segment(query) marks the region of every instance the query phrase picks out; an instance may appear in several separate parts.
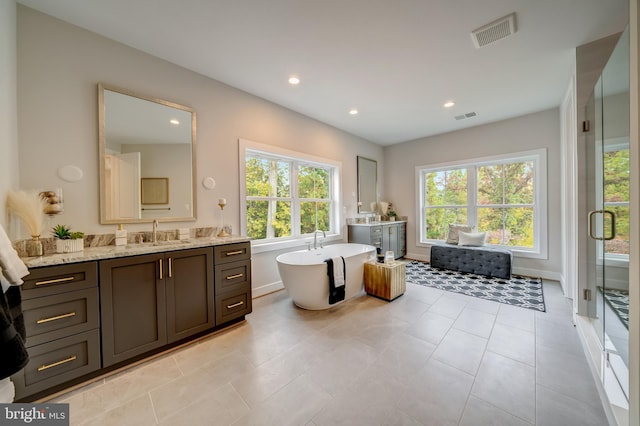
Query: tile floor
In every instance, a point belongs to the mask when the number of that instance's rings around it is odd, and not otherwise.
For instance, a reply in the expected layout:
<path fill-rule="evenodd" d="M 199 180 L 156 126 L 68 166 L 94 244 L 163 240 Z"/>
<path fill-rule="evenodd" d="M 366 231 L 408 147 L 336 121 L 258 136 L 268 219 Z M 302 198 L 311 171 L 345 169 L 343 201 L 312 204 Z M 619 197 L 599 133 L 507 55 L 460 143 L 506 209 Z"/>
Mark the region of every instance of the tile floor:
<path fill-rule="evenodd" d="M 306 311 L 296 308 L 283 290 L 254 301 L 254 311 L 243 325 L 54 399 L 70 404 L 71 424 L 102 425 L 334 425 L 581 425 L 607 426 L 606 418 L 571 318 L 569 301 L 563 297 L 558 283 L 545 282 L 546 314 L 411 284 L 403 296 L 390 303 L 364 295 L 327 311 Z"/>

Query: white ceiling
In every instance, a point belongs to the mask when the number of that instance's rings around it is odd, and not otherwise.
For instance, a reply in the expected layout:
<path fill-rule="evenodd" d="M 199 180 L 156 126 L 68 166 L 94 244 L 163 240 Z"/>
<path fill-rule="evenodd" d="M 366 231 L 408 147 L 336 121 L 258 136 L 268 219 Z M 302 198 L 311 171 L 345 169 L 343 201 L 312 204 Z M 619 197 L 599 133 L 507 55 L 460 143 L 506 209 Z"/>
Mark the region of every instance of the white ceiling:
<path fill-rule="evenodd" d="M 387 145 L 482 124 L 558 106 L 569 84 L 575 47 L 622 30 L 627 22 L 628 9 L 627 0 L 180 0 L 17 0 L 22 4 L 182 66 L 382 145 Z M 475 49 L 470 36 L 471 31 L 513 12 L 517 14 L 517 33 L 480 49 Z M 286 79 L 293 74 L 299 76 L 302 82 L 296 87 L 289 86 Z M 477 117 L 456 121 L 453 116 L 476 111 Z M 448 110 L 441 107 L 446 100 L 454 100 L 457 104 Z M 354 117 L 347 113 L 355 107 L 361 112 Z"/>

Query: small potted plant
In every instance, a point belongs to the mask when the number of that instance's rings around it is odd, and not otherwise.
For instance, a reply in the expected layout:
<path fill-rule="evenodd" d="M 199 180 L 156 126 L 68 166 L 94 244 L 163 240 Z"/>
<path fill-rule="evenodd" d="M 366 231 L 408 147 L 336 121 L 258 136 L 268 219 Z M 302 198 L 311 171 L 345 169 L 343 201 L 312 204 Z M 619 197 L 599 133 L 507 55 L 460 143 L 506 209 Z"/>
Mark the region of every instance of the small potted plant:
<path fill-rule="evenodd" d="M 393 210 L 389 210 L 388 214 L 389 218 L 389 221 L 395 221 L 396 219 L 397 213 Z"/>
<path fill-rule="evenodd" d="M 56 253 L 66 253 L 82 251 L 84 247 L 84 232 L 72 232 L 69 226 L 63 225 L 56 225 L 51 231 L 53 236 L 56 238 Z"/>

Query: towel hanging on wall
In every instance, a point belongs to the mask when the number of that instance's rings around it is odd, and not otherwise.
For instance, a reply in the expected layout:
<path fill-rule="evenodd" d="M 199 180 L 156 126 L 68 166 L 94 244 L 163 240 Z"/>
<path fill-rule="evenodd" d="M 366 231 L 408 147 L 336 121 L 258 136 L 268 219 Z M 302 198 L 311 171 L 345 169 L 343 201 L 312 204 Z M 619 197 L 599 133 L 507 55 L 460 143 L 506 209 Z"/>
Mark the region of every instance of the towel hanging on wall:
<path fill-rule="evenodd" d="M 9 284 L 14 285 L 18 285 L 24 283 L 21 278 L 29 274 L 28 269 L 19 257 L 16 251 L 13 247 L 2 225 L 0 225 L 0 269 L 4 277 Z"/>

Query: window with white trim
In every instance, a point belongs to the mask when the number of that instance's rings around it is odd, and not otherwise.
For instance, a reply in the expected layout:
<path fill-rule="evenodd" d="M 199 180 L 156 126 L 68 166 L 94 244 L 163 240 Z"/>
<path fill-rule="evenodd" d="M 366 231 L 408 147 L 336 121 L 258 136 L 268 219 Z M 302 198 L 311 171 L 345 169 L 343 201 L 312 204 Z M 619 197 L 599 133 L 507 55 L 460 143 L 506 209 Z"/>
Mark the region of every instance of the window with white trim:
<path fill-rule="evenodd" d="M 479 232 L 486 232 L 488 245 L 505 247 L 537 257 L 546 256 L 546 150 L 536 150 L 523 153 L 479 159 L 470 162 L 420 167 L 416 169 L 419 186 L 420 226 L 420 242 L 426 244 L 447 239 L 449 224 L 469 224 Z"/>
<path fill-rule="evenodd" d="M 247 141 L 241 141 L 241 155 L 244 160 L 241 164 L 241 189 L 244 195 L 242 199 L 242 232 L 258 244 L 299 239 L 309 237 L 317 230 L 321 230 L 328 234 L 338 233 L 338 214 L 339 163 L 279 148 Z"/>

